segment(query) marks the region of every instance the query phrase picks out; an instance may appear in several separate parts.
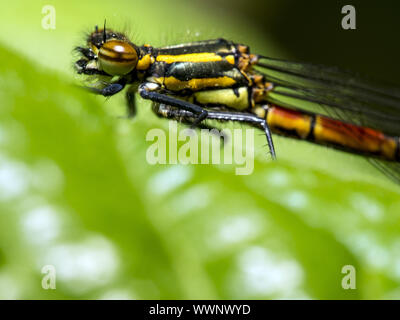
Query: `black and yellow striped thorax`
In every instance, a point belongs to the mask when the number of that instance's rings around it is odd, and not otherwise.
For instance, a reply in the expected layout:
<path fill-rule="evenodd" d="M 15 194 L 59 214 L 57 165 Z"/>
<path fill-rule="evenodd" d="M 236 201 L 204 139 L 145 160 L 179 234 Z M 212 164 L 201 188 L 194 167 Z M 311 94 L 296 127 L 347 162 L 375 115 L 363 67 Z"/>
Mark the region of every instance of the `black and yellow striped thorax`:
<path fill-rule="evenodd" d="M 222 105 L 236 109 L 245 109 L 252 105 L 250 90 L 252 82 L 246 71 L 248 64 L 245 60 L 245 54 L 248 48 L 223 39 L 191 43 L 182 45 L 159 48 L 153 48 L 149 46 L 140 47 L 142 53 L 138 65 L 146 65 L 145 76 L 147 81 L 157 84 L 166 91 L 184 97 L 188 97 L 191 101 L 206 105 Z"/>

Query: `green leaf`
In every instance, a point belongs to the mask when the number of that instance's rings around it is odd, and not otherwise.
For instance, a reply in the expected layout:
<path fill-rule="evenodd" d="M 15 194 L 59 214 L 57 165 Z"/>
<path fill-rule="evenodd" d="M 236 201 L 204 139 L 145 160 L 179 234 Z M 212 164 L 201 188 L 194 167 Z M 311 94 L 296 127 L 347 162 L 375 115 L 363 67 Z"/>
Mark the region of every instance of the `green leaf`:
<path fill-rule="evenodd" d="M 254 172 L 247 176 L 234 175 L 238 165 L 150 165 L 145 157 L 152 142 L 146 141 L 146 134 L 154 128 L 168 129 L 168 122 L 153 115 L 149 104 L 138 99 L 139 113 L 135 120 L 120 118 L 125 112 L 123 94 L 106 101 L 77 88 L 69 66 L 71 62 L 72 34 L 82 26 L 67 18 L 77 13 L 76 19 L 84 19 L 93 7 L 82 3 L 81 11 L 76 10 L 77 1 L 70 4 L 56 3 L 60 27 L 53 35 L 34 29 L 34 37 L 28 37 L 25 51 L 9 36 L 0 48 L 0 244 L 0 298 L 73 299 L 86 298 L 191 299 L 227 299 L 306 298 L 321 299 L 378 298 L 397 298 L 400 279 L 398 238 L 400 207 L 398 187 L 382 178 L 360 158 L 306 143 L 275 138 L 279 161 L 272 162 L 267 159 L 264 137 L 257 137 L 255 143 L 256 155 Z M 53 265 L 57 273 L 56 290 L 43 290 L 41 269 L 46 265 Z M 346 264 L 356 267 L 356 290 L 344 290 L 342 269 Z M 98 20 L 112 5 L 96 3 L 91 19 Z M 113 1 L 119 12 L 133 8 L 129 1 Z M 179 14 L 185 9 L 178 5 L 155 14 Z M 193 24 L 206 19 L 206 13 L 196 12 Z M 153 34 L 163 26 L 150 26 L 147 35 Z M 40 23 L 29 15 L 25 25 Z M 226 25 L 231 37 L 237 30 Z M 29 31 L 17 28 L 16 33 Z M 53 49 L 60 55 L 48 53 Z M 27 2 L 27 6 L 41 7 Z"/>

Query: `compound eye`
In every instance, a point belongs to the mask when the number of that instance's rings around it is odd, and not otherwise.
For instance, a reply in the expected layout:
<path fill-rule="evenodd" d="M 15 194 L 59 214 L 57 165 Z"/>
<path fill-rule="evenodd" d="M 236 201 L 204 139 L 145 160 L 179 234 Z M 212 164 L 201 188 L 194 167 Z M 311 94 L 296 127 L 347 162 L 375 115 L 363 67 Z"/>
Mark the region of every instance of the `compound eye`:
<path fill-rule="evenodd" d="M 133 46 L 127 42 L 119 40 L 109 40 L 103 44 L 99 51 L 98 56 L 100 67 L 103 71 L 111 75 L 125 75 L 132 71 L 136 67 L 138 60 L 138 56 L 137 52 Z"/>

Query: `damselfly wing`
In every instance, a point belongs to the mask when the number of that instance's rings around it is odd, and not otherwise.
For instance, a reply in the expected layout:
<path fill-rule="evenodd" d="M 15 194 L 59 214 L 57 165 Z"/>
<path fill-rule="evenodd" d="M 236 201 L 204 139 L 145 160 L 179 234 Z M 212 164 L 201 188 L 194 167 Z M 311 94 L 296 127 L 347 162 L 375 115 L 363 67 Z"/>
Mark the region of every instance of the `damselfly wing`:
<path fill-rule="evenodd" d="M 353 124 L 365 128 L 370 128 L 381 132 L 388 136 L 400 137 L 400 89 L 377 83 L 348 71 L 344 71 L 334 67 L 329 67 L 306 63 L 301 63 L 261 56 L 257 65 L 268 80 L 274 83 L 274 89 L 268 97 L 268 102 L 296 110 L 301 110 L 324 115 L 343 122 L 343 129 L 346 123 Z M 370 156 L 369 161 L 390 178 L 400 183 L 400 158 L 390 159 L 395 161 L 380 160 Z M 351 129 L 348 134 L 351 135 Z"/>

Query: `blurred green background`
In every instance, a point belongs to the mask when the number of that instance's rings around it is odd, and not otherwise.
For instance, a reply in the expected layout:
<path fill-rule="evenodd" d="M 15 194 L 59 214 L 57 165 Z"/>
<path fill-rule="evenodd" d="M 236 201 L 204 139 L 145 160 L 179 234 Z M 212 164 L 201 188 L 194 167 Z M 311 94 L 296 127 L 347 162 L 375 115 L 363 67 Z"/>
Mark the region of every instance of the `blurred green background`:
<path fill-rule="evenodd" d="M 264 137 L 256 136 L 254 174 L 247 176 L 235 176 L 235 166 L 209 165 L 149 165 L 146 161 L 146 133 L 153 128 L 168 129 L 168 121 L 157 118 L 150 110 L 150 104 L 138 99 L 138 116 L 133 120 L 121 119 L 125 112 L 123 93 L 107 100 L 91 95 L 75 86 L 78 82 L 74 74 L 72 48 L 84 42 L 84 34 L 106 18 L 110 27 L 127 30 L 133 42 L 165 45 L 190 40 L 224 37 L 250 45 L 253 51 L 272 56 L 334 65 L 355 70 L 389 82 L 399 83 L 398 2 L 354 2 L 357 12 L 357 31 L 344 31 L 340 27 L 342 1 L 198 1 L 46 1 L 16 0 L 2 5 L 0 16 L 0 273 L 0 299 L 365 299 L 400 298 L 400 206 L 399 189 L 361 158 L 309 144 L 276 137 L 275 142 L 279 160 L 273 163 L 267 158 Z M 356 290 L 342 290 L 342 268 L 352 264 L 357 271 Z M 56 269 L 57 289 L 43 290 L 41 268 L 52 264 Z M 43 5 L 53 5 L 56 10 L 56 30 L 42 29 Z"/>

